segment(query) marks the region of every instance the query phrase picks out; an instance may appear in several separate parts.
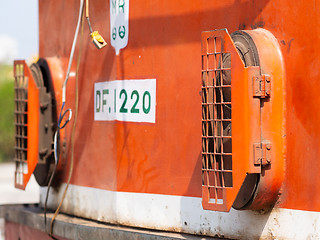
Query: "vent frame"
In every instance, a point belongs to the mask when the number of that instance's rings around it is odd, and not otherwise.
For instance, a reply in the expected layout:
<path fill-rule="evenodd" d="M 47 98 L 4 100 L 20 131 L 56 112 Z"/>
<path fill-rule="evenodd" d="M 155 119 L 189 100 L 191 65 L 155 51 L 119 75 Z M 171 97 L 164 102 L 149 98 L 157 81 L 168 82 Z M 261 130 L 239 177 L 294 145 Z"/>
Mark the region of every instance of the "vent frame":
<path fill-rule="evenodd" d="M 39 98 L 39 90 L 34 80 L 31 72 L 24 60 L 16 60 L 14 63 L 14 76 L 15 114 L 15 158 L 14 158 L 16 166 L 15 177 L 15 187 L 24 190 L 38 162 L 39 142 L 39 111 L 40 107 Z"/>
<path fill-rule="evenodd" d="M 248 173 L 260 173 L 261 169 L 253 165 L 253 142 L 260 141 L 260 113 L 259 115 L 260 104 L 259 100 L 252 98 L 252 77 L 260 72 L 260 67 L 245 67 L 229 34 L 226 29 L 202 32 L 202 140 L 202 204 L 204 209 L 220 211 L 229 211 Z M 225 118 L 224 113 L 226 103 L 231 107 L 231 118 Z M 229 125 L 231 134 L 226 135 L 222 131 L 224 121 Z M 230 82 L 223 85 L 225 80 L 223 77 L 224 72 L 230 74 Z M 231 151 L 224 151 L 224 144 L 229 141 L 231 142 Z M 223 66 L 224 58 L 231 57 L 230 66 Z M 212 134 L 209 133 L 209 123 L 210 121 Z M 230 158 L 227 162 L 228 167 L 226 167 L 226 162 L 223 158 Z M 217 99 L 219 91 L 223 98 Z M 213 55 L 216 62 L 210 61 Z M 219 73 L 212 76 L 212 72 Z M 220 83 L 216 81 L 220 77 Z M 217 127 L 220 121 L 220 129 Z M 224 98 L 229 93 L 229 97 Z M 210 104 L 215 106 L 210 108 Z M 220 120 L 216 117 L 220 115 Z"/>

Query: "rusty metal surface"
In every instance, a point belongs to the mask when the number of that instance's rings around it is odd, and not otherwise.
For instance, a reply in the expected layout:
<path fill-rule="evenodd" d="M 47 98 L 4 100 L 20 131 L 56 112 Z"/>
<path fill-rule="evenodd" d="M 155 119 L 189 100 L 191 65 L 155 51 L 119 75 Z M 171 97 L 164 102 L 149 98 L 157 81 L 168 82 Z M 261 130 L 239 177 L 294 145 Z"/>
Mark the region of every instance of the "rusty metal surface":
<path fill-rule="evenodd" d="M 185 239 L 195 240 L 216 239 L 220 239 L 222 238 L 201 237 L 190 235 L 158 231 L 146 230 L 139 228 L 132 228 L 100 223 L 94 221 L 90 221 L 82 218 L 78 218 L 60 214 L 55 222 L 54 232 L 54 236 L 60 239 L 93 239 L 97 240 L 108 239 L 120 240 L 125 239 L 154 240 Z M 16 239 L 20 237 L 21 240 L 32 239 L 51 239 L 46 235 L 44 225 L 43 213 L 41 209 L 35 205 L 0 205 L 0 218 L 5 218 L 5 230 L 7 239 Z M 53 214 L 53 212 L 47 215 L 49 222 Z"/>

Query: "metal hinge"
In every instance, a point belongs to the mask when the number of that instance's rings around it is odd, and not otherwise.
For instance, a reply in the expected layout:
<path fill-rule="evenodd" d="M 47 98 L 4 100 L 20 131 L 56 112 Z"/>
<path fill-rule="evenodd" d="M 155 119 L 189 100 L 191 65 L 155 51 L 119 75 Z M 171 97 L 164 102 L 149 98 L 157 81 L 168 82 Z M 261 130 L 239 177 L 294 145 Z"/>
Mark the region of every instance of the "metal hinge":
<path fill-rule="evenodd" d="M 268 75 L 263 74 L 263 75 L 253 77 L 253 95 L 254 97 L 265 98 L 270 97 L 271 87 L 271 77 Z"/>
<path fill-rule="evenodd" d="M 271 164 L 271 143 L 269 142 L 264 142 L 260 143 L 254 143 L 254 165 L 259 165 L 263 166 Z"/>

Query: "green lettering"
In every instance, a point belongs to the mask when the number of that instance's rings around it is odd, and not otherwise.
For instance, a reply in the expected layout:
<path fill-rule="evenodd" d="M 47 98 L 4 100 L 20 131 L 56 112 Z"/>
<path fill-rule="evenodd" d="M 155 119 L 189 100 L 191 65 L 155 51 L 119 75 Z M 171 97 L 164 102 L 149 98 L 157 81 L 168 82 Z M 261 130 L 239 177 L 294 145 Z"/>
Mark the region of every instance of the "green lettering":
<path fill-rule="evenodd" d="M 122 12 L 124 13 L 124 8 L 125 0 L 122 0 L 122 4 L 121 5 L 121 0 L 119 0 L 119 13 L 121 8 L 122 8 Z"/>
<path fill-rule="evenodd" d="M 125 30 L 125 26 L 119 26 L 119 36 L 122 40 L 124 38 L 126 29 Z"/>
<path fill-rule="evenodd" d="M 104 97 L 105 95 L 109 94 L 109 89 L 103 89 L 102 98 L 102 113 L 105 105 L 106 106 L 107 105 L 107 101 Z"/>
<path fill-rule="evenodd" d="M 112 13 L 115 13 L 116 15 L 116 0 L 111 0 L 112 4 Z"/>
<path fill-rule="evenodd" d="M 127 107 L 126 109 L 125 107 L 127 100 L 127 93 L 125 89 L 123 89 L 120 91 L 120 95 L 119 96 L 121 100 L 121 96 L 124 95 L 124 100 L 121 106 L 120 111 L 122 113 L 127 113 L 128 111 Z"/>
<path fill-rule="evenodd" d="M 139 94 L 137 90 L 134 90 L 131 95 L 131 98 L 132 100 L 135 94 L 136 98 L 135 102 L 132 107 L 130 112 L 133 113 L 139 113 L 139 109 L 136 108 L 137 105 L 139 101 Z"/>
<path fill-rule="evenodd" d="M 100 112 L 101 102 L 100 104 L 101 98 L 101 93 L 98 89 L 96 92 L 96 112 Z"/>
<path fill-rule="evenodd" d="M 116 112 L 116 89 L 114 89 L 114 112 Z"/>
<path fill-rule="evenodd" d="M 145 91 L 143 95 L 143 111 L 146 115 L 147 114 L 150 112 L 151 104 L 151 96 L 149 91 Z M 146 102 L 146 98 L 148 98 L 147 105 Z"/>
<path fill-rule="evenodd" d="M 115 26 L 112 30 L 112 37 L 114 41 L 116 38 L 116 31 L 117 31 Z"/>

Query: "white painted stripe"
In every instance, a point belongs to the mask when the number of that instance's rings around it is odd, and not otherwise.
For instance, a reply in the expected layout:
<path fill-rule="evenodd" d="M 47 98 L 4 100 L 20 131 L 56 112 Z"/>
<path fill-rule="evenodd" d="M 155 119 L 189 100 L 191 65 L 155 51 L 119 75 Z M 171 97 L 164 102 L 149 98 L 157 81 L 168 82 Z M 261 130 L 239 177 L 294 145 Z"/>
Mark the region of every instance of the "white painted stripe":
<path fill-rule="evenodd" d="M 70 185 L 65 200 L 63 204 L 62 211 L 71 214 L 100 221 L 140 227 L 154 229 L 174 231 L 195 234 L 199 234 L 224 236 L 228 238 L 247 239 L 320 239 L 320 213 L 287 209 L 274 209 L 268 213 L 263 213 L 256 211 L 238 211 L 233 209 L 228 213 L 208 211 L 202 209 L 201 198 L 139 193 L 117 192 L 102 190 L 93 188 Z M 50 208 L 56 208 L 61 198 L 65 185 L 64 183 L 59 193 L 53 190 L 50 193 L 48 204 Z M 41 188 L 41 204 L 43 205 L 47 188 Z"/>

